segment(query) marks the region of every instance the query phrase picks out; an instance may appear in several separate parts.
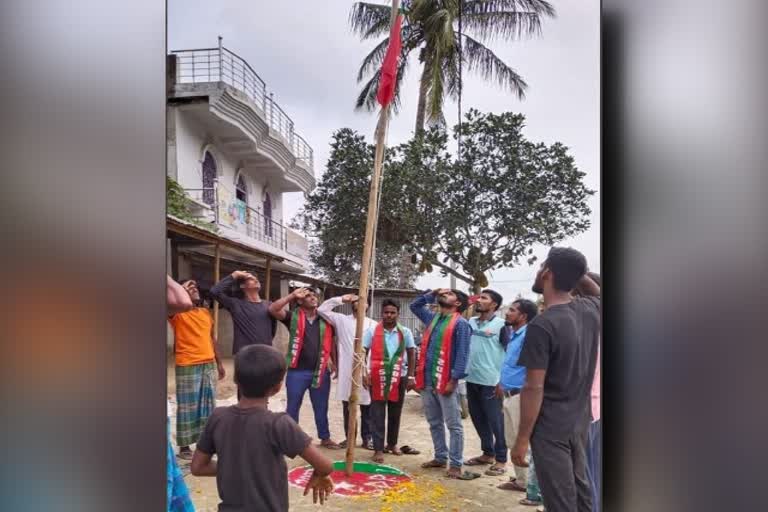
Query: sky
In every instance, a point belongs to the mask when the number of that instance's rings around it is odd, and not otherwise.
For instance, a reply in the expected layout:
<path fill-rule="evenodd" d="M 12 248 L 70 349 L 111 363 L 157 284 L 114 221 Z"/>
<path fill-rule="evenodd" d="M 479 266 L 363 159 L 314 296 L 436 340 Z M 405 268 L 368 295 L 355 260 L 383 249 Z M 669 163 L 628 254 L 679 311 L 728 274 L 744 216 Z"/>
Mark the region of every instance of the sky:
<path fill-rule="evenodd" d="M 361 60 L 376 45 L 375 41 L 362 42 L 348 30 L 348 15 L 353 2 L 346 0 L 294 0 L 286 2 L 168 0 L 168 50 L 216 47 L 219 34 L 223 37 L 224 45 L 245 59 L 267 84 L 277 102 L 295 123 L 295 129 L 314 149 L 316 178 L 320 181 L 328 158 L 331 134 L 340 127 L 351 127 L 372 140 L 376 119 L 373 113 L 354 111 L 354 102 L 360 89 L 356 76 Z M 598 192 L 589 201 L 592 211 L 591 226 L 586 232 L 558 244 L 574 247 L 586 255 L 590 270 L 600 272 L 600 2 L 596 0 L 551 0 L 557 11 L 556 18 L 543 20 L 541 37 L 516 41 L 486 41 L 487 45 L 504 61 L 516 70 L 528 83 L 526 98 L 520 101 L 511 93 L 468 73 L 465 77 L 462 106 L 465 111 L 472 106 L 483 112 L 515 111 L 525 115 L 527 124 L 524 133 L 529 140 L 550 144 L 558 141 L 569 147 L 588 187 Z M 507 302 L 519 295 L 536 298 L 530 288 L 539 265 L 545 258 L 548 247 L 536 246 L 533 253 L 540 259 L 530 267 L 524 260 L 517 268 L 504 268 L 490 273 L 489 286 L 502 294 Z M 415 121 L 418 86 L 418 68 L 415 62 L 408 71 L 402 88 L 403 102 L 399 113 L 389 124 L 388 145 L 397 145 L 411 138 Z M 434 288 L 448 286 L 448 279 L 435 272 L 418 278 L 417 288 Z M 300 209 L 303 199 L 299 192 L 285 195 L 284 218 L 286 222 Z M 445 107 L 447 123 L 451 126 L 457 122 L 456 104 L 448 100 Z"/>

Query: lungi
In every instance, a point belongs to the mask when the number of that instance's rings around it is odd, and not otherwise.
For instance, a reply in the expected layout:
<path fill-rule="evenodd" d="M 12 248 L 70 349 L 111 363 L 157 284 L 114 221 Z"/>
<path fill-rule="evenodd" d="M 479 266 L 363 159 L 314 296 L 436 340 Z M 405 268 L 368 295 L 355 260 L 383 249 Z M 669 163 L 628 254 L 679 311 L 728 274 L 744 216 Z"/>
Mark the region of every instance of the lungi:
<path fill-rule="evenodd" d="M 181 447 L 196 443 L 201 434 L 207 420 L 215 407 L 215 388 L 218 374 L 215 362 L 211 362 L 196 365 L 175 367 L 177 406 L 177 444 Z"/>

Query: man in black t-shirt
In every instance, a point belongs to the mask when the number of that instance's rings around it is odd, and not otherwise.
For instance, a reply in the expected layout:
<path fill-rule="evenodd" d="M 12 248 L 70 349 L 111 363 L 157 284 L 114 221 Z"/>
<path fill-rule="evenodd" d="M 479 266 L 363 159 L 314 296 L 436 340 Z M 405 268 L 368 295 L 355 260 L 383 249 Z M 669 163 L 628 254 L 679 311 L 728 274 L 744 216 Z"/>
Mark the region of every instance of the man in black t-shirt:
<path fill-rule="evenodd" d="M 586 467 L 586 443 L 591 414 L 591 388 L 597 359 L 598 341 L 600 330 L 600 287 L 586 274 L 587 266 L 585 257 L 575 249 L 553 247 L 536 276 L 532 291 L 543 294 L 545 311 L 528 324 L 525 342 L 517 364 L 526 367 L 526 381 L 521 393 L 521 415 L 519 432 L 511 453 L 515 465 L 527 466 L 525 458 L 530 444 L 545 507 L 548 512 L 592 512 L 592 498 Z M 577 288 L 581 297 L 573 298 L 570 292 Z"/>
<path fill-rule="evenodd" d="M 220 304 L 230 312 L 233 324 L 233 357 L 242 348 L 251 344 L 261 344 L 272 345 L 276 325 L 275 320 L 269 313 L 270 302 L 260 297 L 261 283 L 256 275 L 243 271 L 236 271 L 217 283 L 211 288 L 210 293 Z M 235 293 L 238 289 L 242 292 L 243 298 L 236 297 Z"/>
<path fill-rule="evenodd" d="M 331 437 L 328 418 L 328 405 L 331 376 L 336 366 L 336 349 L 333 326 L 317 314 L 319 290 L 308 288 L 299 288 L 287 296 L 276 301 L 270 305 L 269 314 L 285 324 L 289 331 L 288 352 L 286 356 L 287 369 L 286 380 L 287 404 L 286 412 L 299 424 L 299 412 L 305 395 L 309 390 L 318 436 L 322 446 L 329 449 L 338 449 L 342 448 Z M 290 304 L 295 302 L 297 307 L 290 311 L 284 309 Z"/>

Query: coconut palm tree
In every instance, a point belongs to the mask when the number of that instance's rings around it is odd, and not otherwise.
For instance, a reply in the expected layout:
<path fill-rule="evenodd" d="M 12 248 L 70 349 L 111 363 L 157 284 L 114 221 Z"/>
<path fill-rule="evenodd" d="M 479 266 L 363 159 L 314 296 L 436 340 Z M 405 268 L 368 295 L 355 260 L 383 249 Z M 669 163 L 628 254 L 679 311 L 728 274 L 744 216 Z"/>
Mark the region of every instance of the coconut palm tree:
<path fill-rule="evenodd" d="M 400 103 L 400 87 L 409 63 L 409 57 L 415 55 L 421 67 L 421 72 L 415 132 L 422 132 L 426 121 L 432 124 L 444 122 L 443 103 L 446 95 L 454 99 L 458 98 L 462 84 L 460 62 L 470 72 L 476 72 L 485 79 L 508 89 L 519 98 L 523 99 L 527 85 L 521 76 L 503 61 L 481 41 L 500 39 L 510 40 L 540 34 L 542 17 L 555 17 L 555 8 L 545 0 L 402 0 L 400 11 L 404 16 L 401 30 L 402 50 L 397 79 L 393 108 L 397 110 Z M 389 41 L 390 6 L 365 2 L 356 2 L 351 9 L 349 20 L 352 31 L 364 41 L 385 36 L 363 60 L 358 73 L 358 82 L 363 82 L 368 77 L 356 101 L 356 109 L 375 110 L 381 66 Z M 462 25 L 461 38 L 458 29 L 460 11 Z"/>

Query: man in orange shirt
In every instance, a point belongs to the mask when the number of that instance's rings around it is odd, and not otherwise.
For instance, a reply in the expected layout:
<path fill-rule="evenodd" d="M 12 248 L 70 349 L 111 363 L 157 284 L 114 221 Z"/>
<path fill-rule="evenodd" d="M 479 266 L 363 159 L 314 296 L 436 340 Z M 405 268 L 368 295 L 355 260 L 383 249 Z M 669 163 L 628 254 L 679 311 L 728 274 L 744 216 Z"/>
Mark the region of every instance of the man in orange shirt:
<path fill-rule="evenodd" d="M 182 285 L 189 295 L 196 308 L 171 316 L 170 321 L 175 333 L 174 351 L 175 355 L 175 368 L 177 403 L 177 443 L 180 449 L 179 458 L 191 460 L 192 454 L 189 445 L 197 442 L 208 418 L 215 407 L 215 391 L 217 372 L 219 381 L 225 377 L 225 370 L 216 351 L 213 319 L 209 311 L 201 305 L 200 294 L 195 281 L 187 280 Z"/>

